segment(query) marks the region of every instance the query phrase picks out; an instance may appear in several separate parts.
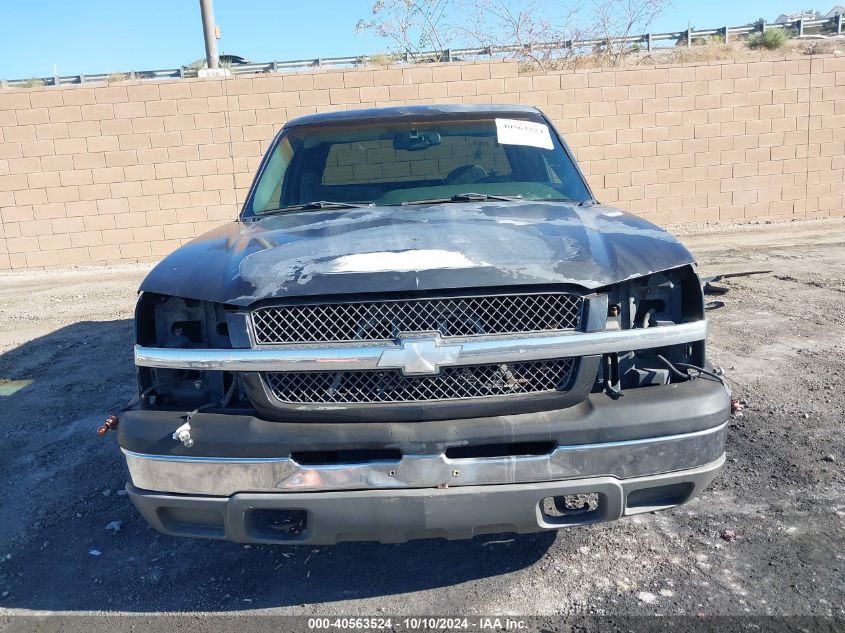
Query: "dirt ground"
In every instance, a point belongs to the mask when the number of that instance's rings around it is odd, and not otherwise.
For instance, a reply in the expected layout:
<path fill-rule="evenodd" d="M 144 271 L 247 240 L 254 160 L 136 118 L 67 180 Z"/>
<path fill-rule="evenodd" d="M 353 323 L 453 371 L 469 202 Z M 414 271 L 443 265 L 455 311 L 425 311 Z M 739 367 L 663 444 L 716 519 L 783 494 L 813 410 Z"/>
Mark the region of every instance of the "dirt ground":
<path fill-rule="evenodd" d="M 845 220 L 827 220 L 738 226 L 687 226 L 674 228 L 699 259 L 702 275 L 769 268 L 772 273 L 726 280 L 725 307 L 711 311 L 710 356 L 736 384 L 735 393 L 748 402 L 742 416 L 731 420 L 726 467 L 703 496 L 682 508 L 595 526 L 527 536 L 482 536 L 467 542 L 421 541 L 398 545 L 349 543 L 331 547 L 274 547 L 169 538 L 149 529 L 121 491 L 125 478 L 114 436 L 99 439 L 94 431 L 105 415 L 133 395 L 132 318 L 135 291 L 147 265 L 0 274 L 0 378 L 34 380 L 30 386 L 0 400 L 0 615 L 49 612 L 145 614 L 189 611 L 200 621 L 212 613 L 253 617 L 257 614 L 569 614 L 842 615 L 845 610 L 845 368 Z M 734 530 L 736 540 L 720 538 L 724 530 Z"/>

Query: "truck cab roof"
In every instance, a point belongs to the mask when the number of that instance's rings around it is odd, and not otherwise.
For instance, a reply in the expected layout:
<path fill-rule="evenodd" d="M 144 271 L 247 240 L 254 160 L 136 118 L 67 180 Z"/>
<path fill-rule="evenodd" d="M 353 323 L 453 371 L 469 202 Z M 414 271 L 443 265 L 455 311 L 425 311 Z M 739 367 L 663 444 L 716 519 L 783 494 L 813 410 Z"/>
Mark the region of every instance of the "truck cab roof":
<path fill-rule="evenodd" d="M 500 117 L 534 115 L 542 115 L 536 107 L 520 105 L 479 105 L 445 104 L 443 105 L 417 105 L 362 109 L 328 112 L 307 115 L 290 120 L 285 124 L 284 128 L 313 124 L 350 123 L 358 120 L 369 122 L 382 119 L 391 120 L 406 118 L 420 119 L 427 118 L 448 118 L 452 116 L 475 116 L 482 117 L 487 116 Z"/>

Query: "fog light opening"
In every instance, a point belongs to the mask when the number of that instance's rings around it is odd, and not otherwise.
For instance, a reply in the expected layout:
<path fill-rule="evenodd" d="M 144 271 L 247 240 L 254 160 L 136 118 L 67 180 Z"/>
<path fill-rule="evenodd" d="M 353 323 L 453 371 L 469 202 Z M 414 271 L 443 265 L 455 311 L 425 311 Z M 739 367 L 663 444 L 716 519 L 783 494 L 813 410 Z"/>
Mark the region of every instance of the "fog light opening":
<path fill-rule="evenodd" d="M 296 540 L 304 537 L 307 527 L 307 511 L 298 509 L 253 509 L 250 514 L 249 524 L 252 532 L 260 537 L 275 540 Z"/>
<path fill-rule="evenodd" d="M 544 520 L 549 523 L 556 523 L 561 524 L 589 522 L 598 518 L 600 514 L 601 499 L 598 493 L 580 493 L 543 498 L 541 502 L 541 509 Z"/>
<path fill-rule="evenodd" d="M 634 490 L 628 494 L 626 507 L 630 510 L 649 510 L 675 506 L 683 503 L 689 499 L 694 490 L 694 484 L 690 481 L 677 483 Z"/>

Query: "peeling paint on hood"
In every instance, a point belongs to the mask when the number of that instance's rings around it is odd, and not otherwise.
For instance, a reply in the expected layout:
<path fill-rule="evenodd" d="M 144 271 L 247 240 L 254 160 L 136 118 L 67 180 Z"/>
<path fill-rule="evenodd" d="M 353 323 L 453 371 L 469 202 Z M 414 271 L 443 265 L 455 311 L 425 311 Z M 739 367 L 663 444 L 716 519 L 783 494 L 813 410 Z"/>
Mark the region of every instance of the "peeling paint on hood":
<path fill-rule="evenodd" d="M 230 223 L 190 242 L 166 258 L 145 279 L 140 290 L 245 306 L 262 299 L 355 293 L 542 284 L 574 284 L 591 290 L 623 280 L 693 262 L 691 254 L 667 232 L 640 218 L 602 205 L 582 208 L 565 203 L 536 201 L 455 203 L 291 212 L 250 221 Z"/>

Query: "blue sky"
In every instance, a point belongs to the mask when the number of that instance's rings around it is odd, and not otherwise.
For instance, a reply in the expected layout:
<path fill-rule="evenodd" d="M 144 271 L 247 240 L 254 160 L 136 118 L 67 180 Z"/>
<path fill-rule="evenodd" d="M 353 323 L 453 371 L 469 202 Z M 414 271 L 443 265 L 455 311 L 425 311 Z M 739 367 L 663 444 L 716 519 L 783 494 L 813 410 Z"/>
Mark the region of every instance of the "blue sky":
<path fill-rule="evenodd" d="M 62 75 L 178 67 L 204 56 L 198 0 L 6 0 L 0 25 L 0 78 L 10 79 L 52 75 L 54 63 Z M 388 49 L 387 44 L 375 37 L 354 34 L 354 27 L 358 19 L 370 15 L 371 0 L 214 0 L 216 19 L 222 30 L 220 51 L 235 53 L 256 61 L 264 61 L 377 53 Z M 680 30 L 690 22 L 698 29 L 743 24 L 761 17 L 773 20 L 779 13 L 798 11 L 808 0 L 674 0 L 674 5 L 663 14 L 652 28 L 654 32 Z M 835 3 L 829 0 L 815 8 L 825 12 Z M 591 0 L 582 0 L 580 4 L 588 6 Z"/>

